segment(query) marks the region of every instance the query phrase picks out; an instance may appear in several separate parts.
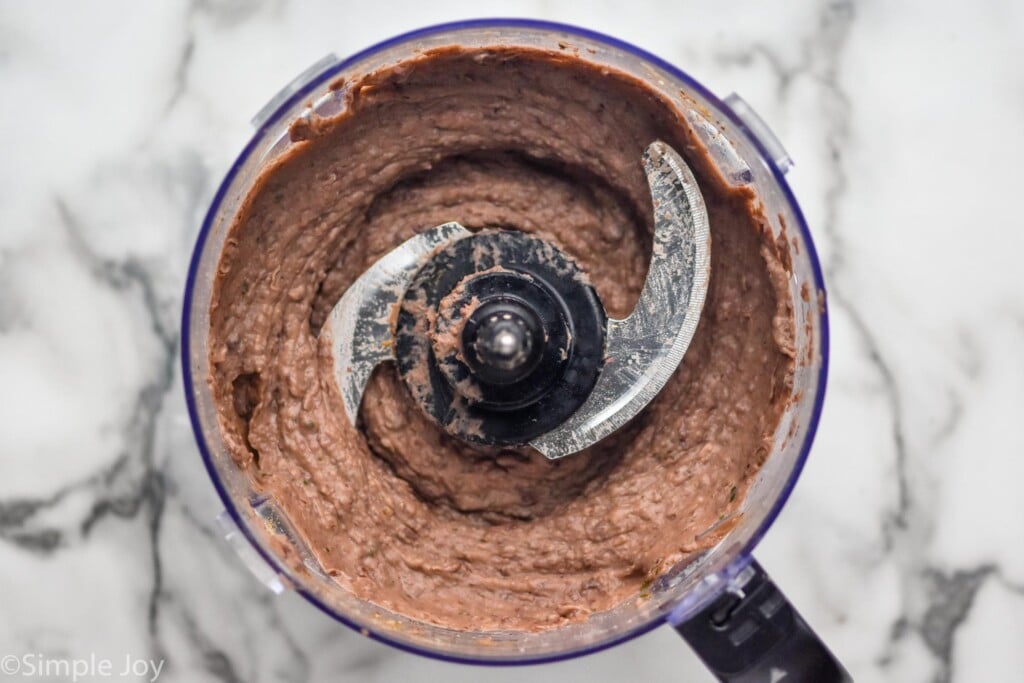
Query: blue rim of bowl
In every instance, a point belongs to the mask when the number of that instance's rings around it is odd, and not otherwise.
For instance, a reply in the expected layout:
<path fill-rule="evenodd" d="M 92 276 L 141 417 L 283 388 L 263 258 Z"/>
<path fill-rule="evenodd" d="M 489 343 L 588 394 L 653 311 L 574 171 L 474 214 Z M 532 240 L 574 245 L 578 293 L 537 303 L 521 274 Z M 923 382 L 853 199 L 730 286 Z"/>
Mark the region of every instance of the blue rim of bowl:
<path fill-rule="evenodd" d="M 325 614 L 372 639 L 407 652 L 443 661 L 479 665 L 509 666 L 549 663 L 587 655 L 618 645 L 648 632 L 666 621 L 666 615 L 660 615 L 610 640 L 570 651 L 513 659 L 478 659 L 419 647 L 373 631 L 337 612 L 300 584 L 289 568 L 264 550 L 239 513 L 235 502 L 220 479 L 201 429 L 191 370 L 190 311 L 196 274 L 217 209 L 242 165 L 262 139 L 268 127 L 282 114 L 330 79 L 353 64 L 376 53 L 403 43 L 441 33 L 471 29 L 516 28 L 564 33 L 604 44 L 631 54 L 667 72 L 698 93 L 725 115 L 761 155 L 790 206 L 808 255 L 816 288 L 823 303 L 819 315 L 821 365 L 815 399 L 804 440 L 788 481 L 761 524 L 729 566 L 749 564 L 753 550 L 781 512 L 803 470 L 820 421 L 827 381 L 829 358 L 828 316 L 823 275 L 817 253 L 803 213 L 783 174 L 762 142 L 729 106 L 682 70 L 657 56 L 629 43 L 602 33 L 567 24 L 524 18 L 485 18 L 436 24 L 397 35 L 366 48 L 336 63 L 311 79 L 284 101 L 260 126 L 229 169 L 213 198 L 203 221 L 190 262 L 184 294 L 181 335 L 182 369 L 186 402 L 195 438 L 210 479 L 233 521 L 257 552 L 274 570 L 288 578 L 296 591 Z"/>

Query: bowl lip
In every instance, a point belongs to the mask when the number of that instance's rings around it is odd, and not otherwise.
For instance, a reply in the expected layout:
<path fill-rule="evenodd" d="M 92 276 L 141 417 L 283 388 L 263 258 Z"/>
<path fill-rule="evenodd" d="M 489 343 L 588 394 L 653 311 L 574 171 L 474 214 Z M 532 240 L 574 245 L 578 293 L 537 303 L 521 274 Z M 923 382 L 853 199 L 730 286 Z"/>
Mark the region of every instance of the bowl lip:
<path fill-rule="evenodd" d="M 501 657 L 491 658 L 454 654 L 415 645 L 369 629 L 331 608 L 294 578 L 292 570 L 263 548 L 245 522 L 217 471 L 202 431 L 191 368 L 191 305 L 198 268 L 218 207 L 243 164 L 262 139 L 269 125 L 276 122 L 280 115 L 338 73 L 369 56 L 403 43 L 444 33 L 476 29 L 521 29 L 562 33 L 600 43 L 633 55 L 670 74 L 698 93 L 726 116 L 763 158 L 791 211 L 806 251 L 819 301 L 819 347 L 821 362 L 815 396 L 804 439 L 787 481 L 759 526 L 725 569 L 735 571 L 749 564 L 754 549 L 780 514 L 803 470 L 819 426 L 826 390 L 829 365 L 829 331 L 827 301 L 821 264 L 804 215 L 784 175 L 763 143 L 730 107 L 687 73 L 665 60 L 628 42 L 600 32 L 569 24 L 538 19 L 494 17 L 444 22 L 401 33 L 371 45 L 324 69 L 289 96 L 262 122 L 229 169 L 213 197 L 200 228 L 189 264 L 184 293 L 181 328 L 181 359 L 186 403 L 195 439 L 208 474 L 231 519 L 260 556 L 277 572 L 287 578 L 299 594 L 326 614 L 361 634 L 401 650 L 443 661 L 468 664 L 506 666 L 551 663 L 598 652 L 640 636 L 665 622 L 670 610 L 606 641 L 565 651 L 513 658 Z"/>

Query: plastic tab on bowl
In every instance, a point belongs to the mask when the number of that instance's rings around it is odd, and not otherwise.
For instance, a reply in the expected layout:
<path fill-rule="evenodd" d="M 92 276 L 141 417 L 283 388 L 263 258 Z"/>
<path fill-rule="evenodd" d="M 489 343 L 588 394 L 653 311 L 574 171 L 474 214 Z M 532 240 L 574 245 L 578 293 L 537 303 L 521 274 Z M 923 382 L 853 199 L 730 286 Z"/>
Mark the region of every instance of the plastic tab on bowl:
<path fill-rule="evenodd" d="M 279 595 L 286 591 L 286 585 L 277 573 L 259 554 L 253 547 L 249 540 L 242 534 L 232 517 L 224 510 L 217 517 L 217 521 L 226 541 L 254 576 L 272 592 Z"/>
<path fill-rule="evenodd" d="M 251 120 L 252 124 L 255 128 L 260 128 L 281 105 L 315 77 L 327 69 L 339 63 L 339 59 L 335 54 L 330 53 L 311 65 L 285 86 L 265 104 Z"/>
<path fill-rule="evenodd" d="M 761 142 L 780 171 L 784 174 L 794 165 L 792 160 L 779 139 L 765 122 L 749 104 L 740 96 L 736 93 L 732 93 L 724 98 L 724 102 L 743 123 L 749 132 Z"/>

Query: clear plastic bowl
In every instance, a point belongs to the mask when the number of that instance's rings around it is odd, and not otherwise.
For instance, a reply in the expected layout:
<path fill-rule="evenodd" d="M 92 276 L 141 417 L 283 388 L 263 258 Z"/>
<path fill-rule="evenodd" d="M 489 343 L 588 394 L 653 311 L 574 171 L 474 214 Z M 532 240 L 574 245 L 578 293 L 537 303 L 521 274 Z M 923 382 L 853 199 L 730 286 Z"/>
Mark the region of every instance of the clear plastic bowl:
<path fill-rule="evenodd" d="M 253 121 L 258 130 L 232 166 L 214 198 L 198 237 L 187 280 L 182 335 L 183 368 L 187 401 L 200 452 L 231 519 L 267 566 L 266 571 L 279 585 L 291 587 L 329 615 L 368 636 L 414 652 L 443 659 L 477 663 L 534 663 L 581 655 L 627 640 L 665 622 L 679 624 L 714 599 L 750 563 L 752 550 L 775 519 L 796 482 L 814 437 L 824 395 L 828 352 L 827 320 L 822 274 L 805 220 L 783 176 L 790 162 L 772 135 L 738 97 L 721 101 L 681 70 L 638 48 L 616 39 L 574 27 L 533 20 L 475 20 L 427 28 L 392 38 L 342 61 L 330 57 L 316 64 L 269 103 Z M 784 234 L 791 246 L 792 270 L 789 286 L 794 309 L 798 360 L 793 387 L 794 399 L 776 431 L 774 447 L 742 504 L 742 520 L 719 544 L 692 561 L 673 568 L 651 587 L 651 598 L 637 605 L 633 601 L 583 622 L 537 633 L 456 631 L 412 620 L 346 593 L 325 574 L 273 500 L 266 497 L 234 463 L 224 447 L 209 386 L 207 342 L 211 289 L 225 236 L 252 183 L 266 165 L 290 149 L 289 123 L 313 110 L 326 117 L 343 109 L 344 95 L 328 87 L 340 77 L 366 73 L 413 56 L 419 50 L 454 44 L 468 46 L 511 45 L 557 50 L 567 45 L 578 49 L 579 58 L 641 78 L 679 108 L 702 137 L 727 179 L 754 186 L 774 234 Z M 297 572 L 277 553 L 286 546 L 301 559 L 305 570 Z"/>

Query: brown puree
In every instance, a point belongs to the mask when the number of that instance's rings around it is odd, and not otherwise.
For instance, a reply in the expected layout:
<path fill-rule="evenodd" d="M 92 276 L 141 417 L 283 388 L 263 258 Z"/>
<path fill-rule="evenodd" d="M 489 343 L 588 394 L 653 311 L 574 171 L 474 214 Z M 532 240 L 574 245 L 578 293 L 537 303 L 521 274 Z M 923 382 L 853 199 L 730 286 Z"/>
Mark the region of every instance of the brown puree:
<path fill-rule="evenodd" d="M 751 190 L 726 185 L 677 109 L 636 79 L 589 65 L 571 55 L 498 47 L 435 50 L 349 83 L 349 109 L 338 118 L 293 126 L 297 147 L 260 175 L 226 241 L 211 306 L 210 378 L 224 438 L 237 465 L 280 504 L 342 589 L 406 616 L 457 629 L 544 630 L 636 598 L 649 581 L 677 562 L 718 542 L 764 458 L 792 388 L 793 326 L 784 241 L 775 242 Z M 318 334 L 327 314 L 353 280 L 382 255 L 417 232 L 453 219 L 470 228 L 497 226 L 541 234 L 559 244 L 589 275 L 610 315 L 627 316 L 644 282 L 653 212 L 641 162 L 642 149 L 658 138 L 684 154 L 698 177 L 709 212 L 713 239 L 711 283 L 699 328 L 681 367 L 653 403 L 627 427 L 584 452 L 552 463 L 528 448 L 485 450 L 446 437 L 417 407 L 391 364 L 379 368 L 364 396 L 360 431 L 349 426 L 334 379 L 328 340 Z"/>

